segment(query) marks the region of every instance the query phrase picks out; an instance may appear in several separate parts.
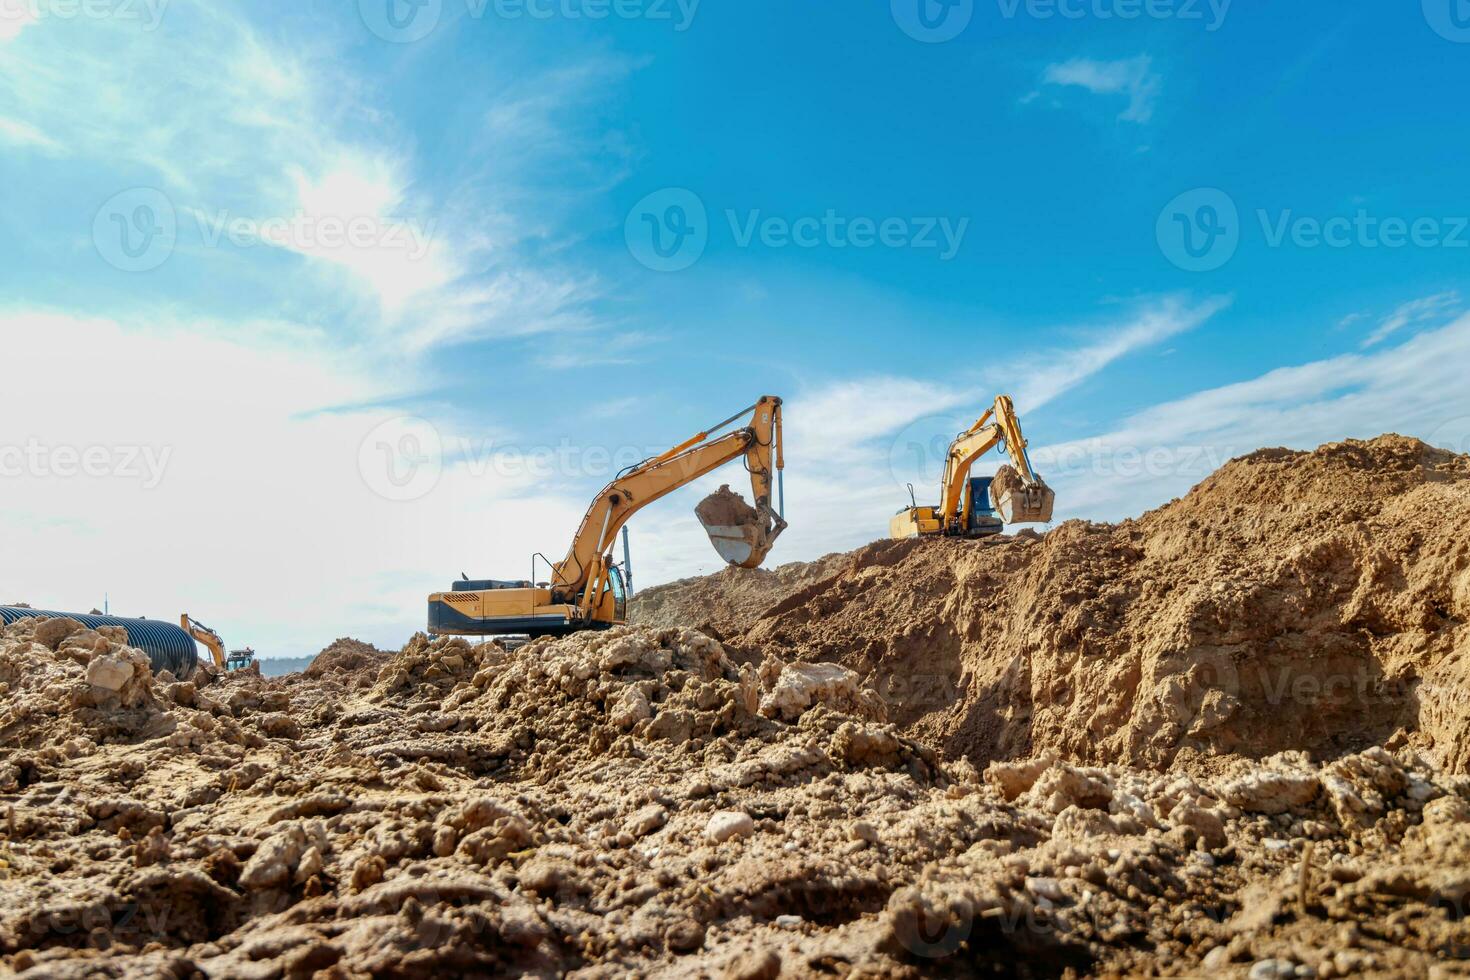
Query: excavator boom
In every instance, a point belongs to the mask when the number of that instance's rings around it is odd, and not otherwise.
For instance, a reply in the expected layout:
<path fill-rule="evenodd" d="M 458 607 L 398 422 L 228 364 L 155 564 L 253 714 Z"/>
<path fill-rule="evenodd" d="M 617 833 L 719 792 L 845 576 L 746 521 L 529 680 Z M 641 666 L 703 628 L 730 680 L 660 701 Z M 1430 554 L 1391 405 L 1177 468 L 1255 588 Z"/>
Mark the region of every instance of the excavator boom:
<path fill-rule="evenodd" d="M 773 484 L 785 464 L 781 447 L 781 399 L 766 395 L 751 407 L 620 474 L 595 497 L 579 525 L 564 558 L 552 568 L 551 582 L 543 587 L 532 582 L 470 581 L 456 583 L 453 592 L 433 594 L 429 601 L 429 632 L 437 634 L 462 635 L 550 634 L 610 626 L 624 619 L 625 592 L 620 570 L 609 554 L 622 527 L 642 508 L 742 456 L 751 478 L 754 507 L 735 515 L 728 524 L 699 515 L 718 551 L 732 564 L 754 568 L 761 563 L 787 524 L 772 504 Z M 712 435 L 749 414 L 749 425 L 718 436 Z"/>

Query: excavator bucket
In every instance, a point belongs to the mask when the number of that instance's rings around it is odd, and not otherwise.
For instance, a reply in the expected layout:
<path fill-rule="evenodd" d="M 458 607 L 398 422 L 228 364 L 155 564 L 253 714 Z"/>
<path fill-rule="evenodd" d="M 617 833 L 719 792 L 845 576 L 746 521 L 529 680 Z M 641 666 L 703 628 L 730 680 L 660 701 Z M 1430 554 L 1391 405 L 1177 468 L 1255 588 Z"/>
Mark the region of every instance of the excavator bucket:
<path fill-rule="evenodd" d="M 725 485 L 716 492 L 706 497 L 696 506 L 695 511 L 717 552 L 731 565 L 747 568 L 755 568 L 761 565 L 785 525 L 778 518 L 774 526 L 756 509 Z"/>
<path fill-rule="evenodd" d="M 999 469 L 991 484 L 991 499 L 996 511 L 1006 524 L 1021 523 L 1046 523 L 1052 520 L 1055 497 L 1055 492 L 1038 477 L 1035 484 L 1028 486 L 1018 472 L 1012 466 L 1006 465 Z"/>

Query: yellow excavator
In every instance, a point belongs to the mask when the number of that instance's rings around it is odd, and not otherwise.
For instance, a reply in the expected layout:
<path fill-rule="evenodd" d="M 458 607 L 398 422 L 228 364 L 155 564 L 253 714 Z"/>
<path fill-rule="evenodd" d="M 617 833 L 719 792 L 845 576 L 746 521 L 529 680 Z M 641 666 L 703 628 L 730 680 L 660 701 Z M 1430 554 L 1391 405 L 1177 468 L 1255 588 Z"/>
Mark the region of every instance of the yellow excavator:
<path fill-rule="evenodd" d="M 247 668 L 255 660 L 255 652 L 251 647 L 226 653 L 225 642 L 216 631 L 195 620 L 185 612 L 180 618 L 180 627 L 195 640 L 203 644 L 210 652 L 213 661 L 217 667 L 223 670 L 233 671 Z"/>
<path fill-rule="evenodd" d="M 757 403 L 663 453 L 626 469 L 596 496 L 583 519 L 563 560 L 554 565 L 538 554 L 531 559 L 533 580 L 538 557 L 552 569 L 549 582 L 462 579 L 448 592 L 434 593 L 428 599 L 428 632 L 437 635 L 502 635 L 559 636 L 587 629 L 603 629 L 625 622 L 627 591 L 622 567 L 613 562 L 611 550 L 621 529 L 638 510 L 722 466 L 742 457 L 751 479 L 754 508 L 725 488 L 701 502 L 695 511 L 719 554 L 733 566 L 758 568 L 785 527 L 783 499 L 773 508 L 773 485 L 784 498 L 781 398 L 764 395 Z M 749 415 L 747 424 L 718 436 L 714 435 Z"/>
<path fill-rule="evenodd" d="M 917 505 L 909 484 L 911 504 L 890 520 L 890 531 L 893 539 L 938 535 L 978 537 L 1002 533 L 1005 524 L 1050 522 L 1056 495 L 1033 470 L 1011 397 L 1001 394 L 990 409 L 968 429 L 958 435 L 949 448 L 940 487 L 940 504 L 936 507 Z M 975 462 L 998 444 L 1011 462 L 993 477 L 970 478 L 970 471 Z"/>

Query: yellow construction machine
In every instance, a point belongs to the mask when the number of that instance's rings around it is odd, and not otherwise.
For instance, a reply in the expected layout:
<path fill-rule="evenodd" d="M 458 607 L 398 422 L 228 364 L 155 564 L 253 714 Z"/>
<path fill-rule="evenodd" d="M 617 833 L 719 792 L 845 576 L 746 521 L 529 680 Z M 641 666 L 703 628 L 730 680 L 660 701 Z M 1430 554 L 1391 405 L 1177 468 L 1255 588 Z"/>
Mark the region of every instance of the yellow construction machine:
<path fill-rule="evenodd" d="M 1055 494 L 1033 470 L 1011 397 L 1002 394 L 985 414 L 951 443 L 946 457 L 937 507 L 917 505 L 910 485 L 911 504 L 889 521 L 892 538 L 907 538 L 934 535 L 977 537 L 1000 533 L 1008 523 L 1048 523 L 1052 517 Z M 970 478 L 969 473 L 978 458 L 999 445 L 1011 462 L 994 477 Z"/>
<path fill-rule="evenodd" d="M 180 616 L 180 627 L 195 640 L 203 644 L 210 652 L 213 661 L 218 668 L 231 671 L 243 669 L 249 666 L 255 659 L 255 651 L 249 648 L 228 652 L 220 635 L 214 630 L 193 619 L 189 614 L 185 613 Z"/>
<path fill-rule="evenodd" d="M 781 515 L 785 503 L 772 507 L 773 480 L 779 490 L 784 464 L 780 397 L 764 396 L 754 405 L 661 454 L 624 470 L 593 499 L 562 561 L 554 565 L 539 555 L 532 557 L 532 581 L 464 580 L 452 584 L 452 590 L 431 595 L 428 601 L 428 631 L 436 635 L 562 635 L 586 629 L 601 629 L 625 622 L 627 593 L 622 567 L 614 563 L 611 552 L 620 530 L 638 510 L 724 465 L 742 457 L 752 480 L 753 508 L 725 489 L 703 501 L 696 511 L 718 553 L 732 565 L 749 568 L 759 566 L 787 524 Z M 548 583 L 534 582 L 537 558 L 552 569 Z M 719 436 L 712 436 L 749 415 L 748 424 Z"/>

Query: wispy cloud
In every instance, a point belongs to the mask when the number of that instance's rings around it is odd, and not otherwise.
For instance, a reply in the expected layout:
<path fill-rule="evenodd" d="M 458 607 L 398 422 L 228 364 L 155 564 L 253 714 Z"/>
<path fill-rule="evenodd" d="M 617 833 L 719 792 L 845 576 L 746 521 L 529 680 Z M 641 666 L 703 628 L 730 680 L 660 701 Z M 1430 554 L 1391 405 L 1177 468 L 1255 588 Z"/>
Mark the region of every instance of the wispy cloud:
<path fill-rule="evenodd" d="M 1047 66 L 1043 76 L 1043 83 L 1066 86 L 1077 86 L 1099 95 L 1125 94 L 1130 101 L 1118 119 L 1144 124 L 1151 119 L 1162 84 L 1162 77 L 1153 70 L 1150 56 L 1141 55 L 1134 58 L 1110 61 L 1077 58 Z"/>
<path fill-rule="evenodd" d="M 328 42 L 288 48 L 255 28 L 242 7 L 196 0 L 171 0 L 167 31 L 145 32 L 130 22 L 97 20 L 46 26 L 13 39 L 0 63 L 0 85 L 9 97 L 0 142 L 106 164 L 126 184 L 149 184 L 164 192 L 187 223 L 181 224 L 178 252 L 210 248 L 209 257 L 233 263 L 241 276 L 263 278 L 285 291 L 282 277 L 260 271 L 271 252 L 286 252 L 300 260 L 289 271 L 290 305 L 352 308 L 342 327 L 348 342 L 390 345 L 413 357 L 434 347 L 563 330 L 589 330 L 599 321 L 592 308 L 603 292 L 595 276 L 569 266 L 552 246 L 566 186 L 590 192 L 620 170 L 616 152 L 597 146 L 598 166 L 575 172 L 572 164 L 587 147 L 566 119 L 566 108 L 601 98 L 636 66 L 604 57 L 482 94 L 484 125 L 466 135 L 471 143 L 452 172 L 428 181 L 409 127 L 385 111 L 371 80 L 354 75 Z M 159 125 L 156 106 L 168 105 L 168 125 Z M 243 235 L 254 248 L 231 247 Z"/>
<path fill-rule="evenodd" d="M 1195 303 L 1182 296 L 1171 296 L 1144 305 L 1125 321 L 1098 331 L 1076 348 L 1050 351 L 1020 364 L 1006 365 L 1005 374 L 1024 380 L 1014 393 L 1018 404 L 1033 412 L 1124 356 L 1196 328 L 1230 305 L 1231 297 L 1216 296 Z"/>
<path fill-rule="evenodd" d="M 1455 314 L 1461 307 L 1460 295 L 1457 291 L 1451 290 L 1404 303 L 1382 320 L 1377 327 L 1362 343 L 1363 348 L 1375 346 L 1393 334 L 1407 327 L 1420 325 L 1438 320 L 1443 320 Z"/>
<path fill-rule="evenodd" d="M 36 16 L 31 4 L 17 0 L 8 0 L 0 4 L 0 42 L 10 41 L 19 36 L 22 31 L 36 22 Z"/>
<path fill-rule="evenodd" d="M 1262 447 L 1284 446 L 1303 449 L 1346 438 L 1369 438 L 1389 431 L 1415 436 L 1461 452 L 1470 451 L 1470 391 L 1463 383 L 1464 365 L 1470 362 L 1470 316 L 1463 316 L 1448 325 L 1419 334 L 1400 345 L 1370 353 L 1349 353 L 1271 371 L 1250 380 L 1206 390 L 1145 410 L 1097 437 L 1036 448 L 1032 459 L 1058 482 L 1058 515 L 1111 520 L 1139 512 L 1181 494 L 1226 460 Z"/>
<path fill-rule="evenodd" d="M 5 142 L 23 149 L 34 149 L 50 155 L 62 155 L 66 149 L 59 143 L 44 134 L 41 130 L 31 123 L 0 117 L 0 142 Z"/>

